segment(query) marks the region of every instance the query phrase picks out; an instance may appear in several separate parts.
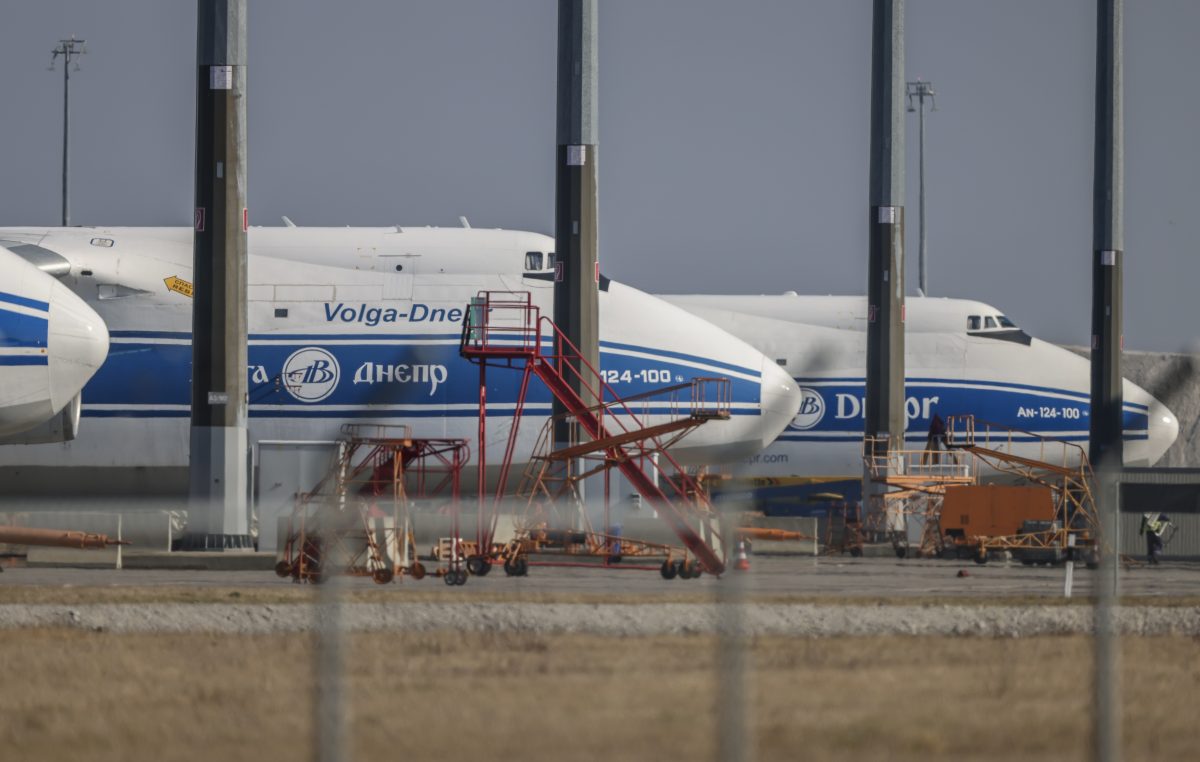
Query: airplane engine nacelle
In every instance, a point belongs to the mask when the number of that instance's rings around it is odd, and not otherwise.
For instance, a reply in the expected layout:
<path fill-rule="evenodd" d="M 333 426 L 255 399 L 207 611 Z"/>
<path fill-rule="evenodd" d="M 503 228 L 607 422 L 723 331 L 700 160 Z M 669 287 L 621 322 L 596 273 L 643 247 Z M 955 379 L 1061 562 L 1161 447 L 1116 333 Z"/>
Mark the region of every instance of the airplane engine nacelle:
<path fill-rule="evenodd" d="M 108 356 L 109 338 L 104 321 L 85 302 L 54 278 L 6 249 L 0 247 L 0 443 L 18 443 L 26 438 L 13 436 L 27 431 L 30 442 L 66 441 L 73 438 L 78 428 L 82 390 Z"/>
<path fill-rule="evenodd" d="M 74 440 L 77 435 L 81 414 L 82 394 L 75 396 L 67 406 L 47 420 L 29 429 L 0 438 L 0 444 L 24 444 L 28 445 L 66 442 Z"/>

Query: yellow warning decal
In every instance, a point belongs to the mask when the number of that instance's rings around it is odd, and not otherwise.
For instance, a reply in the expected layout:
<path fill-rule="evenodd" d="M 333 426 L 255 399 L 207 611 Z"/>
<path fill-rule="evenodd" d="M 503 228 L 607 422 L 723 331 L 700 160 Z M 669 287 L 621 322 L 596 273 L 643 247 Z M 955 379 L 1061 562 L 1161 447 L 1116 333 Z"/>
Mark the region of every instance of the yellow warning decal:
<path fill-rule="evenodd" d="M 176 276 L 171 276 L 163 280 L 168 290 L 179 293 L 188 298 L 192 298 L 194 290 L 192 283 Z"/>

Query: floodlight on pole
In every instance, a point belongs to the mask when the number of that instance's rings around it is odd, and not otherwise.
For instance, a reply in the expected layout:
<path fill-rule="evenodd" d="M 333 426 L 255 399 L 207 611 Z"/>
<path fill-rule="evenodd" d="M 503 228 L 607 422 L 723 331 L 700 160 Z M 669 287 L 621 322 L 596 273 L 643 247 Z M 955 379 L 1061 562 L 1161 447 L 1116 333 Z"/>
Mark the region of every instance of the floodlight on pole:
<path fill-rule="evenodd" d="M 69 226 L 69 181 L 69 118 L 70 76 L 72 62 L 76 71 L 80 71 L 78 57 L 87 53 L 86 41 L 73 36 L 69 39 L 61 39 L 58 45 L 52 52 L 52 58 L 49 70 L 54 72 L 54 64 L 61 55 L 63 62 L 64 93 L 63 110 L 63 148 L 62 171 L 62 227 Z"/>
<path fill-rule="evenodd" d="M 925 100 L 929 99 L 932 111 L 937 111 L 935 92 L 931 83 L 919 80 L 906 83 L 907 113 L 918 112 L 919 134 L 919 292 L 922 297 L 929 294 L 927 282 L 927 252 L 925 188 Z"/>

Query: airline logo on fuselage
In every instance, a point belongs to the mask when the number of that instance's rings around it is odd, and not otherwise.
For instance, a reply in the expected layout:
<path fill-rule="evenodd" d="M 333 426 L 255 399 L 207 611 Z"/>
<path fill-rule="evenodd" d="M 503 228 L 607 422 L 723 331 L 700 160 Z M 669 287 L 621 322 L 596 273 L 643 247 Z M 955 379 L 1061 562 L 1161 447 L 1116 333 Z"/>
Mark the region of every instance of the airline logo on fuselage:
<path fill-rule="evenodd" d="M 430 388 L 428 396 L 433 396 L 437 391 L 438 387 L 449 378 L 447 366 L 440 364 L 400 364 L 365 362 L 354 372 L 353 384 L 429 384 Z"/>
<path fill-rule="evenodd" d="M 371 327 L 383 324 L 408 323 L 461 323 L 465 311 L 461 308 L 434 307 L 420 302 L 411 302 L 407 311 L 393 306 L 373 306 L 363 303 L 349 305 L 344 303 L 324 303 L 324 315 L 327 322 L 356 323 Z"/>
<path fill-rule="evenodd" d="M 840 420 L 849 419 L 866 419 L 866 397 L 854 394 L 836 393 L 836 418 Z M 929 420 L 933 413 L 933 409 L 940 401 L 940 396 L 910 396 L 905 398 L 905 409 L 906 421 L 910 422 L 917 419 Z"/>
<path fill-rule="evenodd" d="M 828 407 L 824 396 L 817 390 L 807 387 L 800 387 L 802 398 L 797 414 L 789 425 L 791 429 L 805 431 L 815 428 L 825 419 Z M 832 418 L 834 428 L 840 428 L 836 421 L 865 420 L 865 396 L 835 391 Z M 931 416 L 934 408 L 940 401 L 940 396 L 907 397 L 905 401 L 906 418 L 909 422 L 918 419 L 928 420 Z"/>
<path fill-rule="evenodd" d="M 302 402 L 313 403 L 323 400 L 330 396 L 336 388 L 340 377 L 340 367 L 336 358 L 326 350 L 316 347 L 305 347 L 291 354 L 284 363 L 282 374 L 285 388 L 293 397 Z"/>
<path fill-rule="evenodd" d="M 824 416 L 826 406 L 823 397 L 813 389 L 801 386 L 801 402 L 797 413 L 790 425 L 791 429 L 808 430 L 818 425 Z"/>

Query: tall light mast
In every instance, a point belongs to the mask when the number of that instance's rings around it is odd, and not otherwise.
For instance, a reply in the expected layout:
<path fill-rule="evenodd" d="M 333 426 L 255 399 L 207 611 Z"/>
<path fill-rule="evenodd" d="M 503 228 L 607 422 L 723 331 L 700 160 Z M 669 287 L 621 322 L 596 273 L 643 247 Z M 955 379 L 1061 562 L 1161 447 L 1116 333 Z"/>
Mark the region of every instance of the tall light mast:
<path fill-rule="evenodd" d="M 71 68 L 73 62 L 75 71 L 79 71 L 80 67 L 76 59 L 87 52 L 86 41 L 73 36 L 69 39 L 61 39 L 58 45 L 52 52 L 52 59 L 49 70 L 53 71 L 55 63 L 61 56 L 63 60 L 63 79 L 64 83 L 63 98 L 62 200 L 62 208 L 61 223 L 63 227 L 69 226 L 69 147 L 70 81 Z"/>
<path fill-rule="evenodd" d="M 925 168 L 925 100 L 929 99 L 933 111 L 937 111 L 935 92 L 931 83 L 920 80 L 906 83 L 908 104 L 907 109 L 909 113 L 918 111 L 919 140 L 919 296 L 929 296 L 927 277 L 926 195 Z"/>

